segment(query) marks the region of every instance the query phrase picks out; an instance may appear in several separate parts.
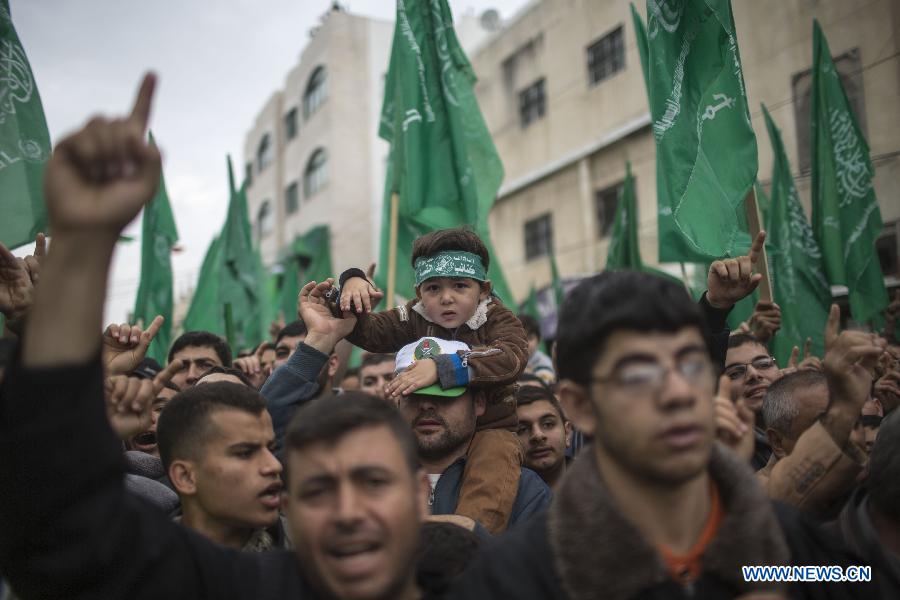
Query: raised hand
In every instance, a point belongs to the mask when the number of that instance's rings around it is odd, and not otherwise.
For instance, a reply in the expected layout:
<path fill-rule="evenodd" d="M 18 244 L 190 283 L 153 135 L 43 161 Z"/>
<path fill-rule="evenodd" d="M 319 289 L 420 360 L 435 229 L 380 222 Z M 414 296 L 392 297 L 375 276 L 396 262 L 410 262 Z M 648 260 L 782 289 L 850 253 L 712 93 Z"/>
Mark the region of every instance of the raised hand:
<path fill-rule="evenodd" d="M 773 302 L 760 301 L 756 305 L 753 313 L 750 318 L 748 323 L 751 333 L 761 342 L 765 344 L 770 340 L 781 327 L 781 311 L 779 306 Z"/>
<path fill-rule="evenodd" d="M 885 340 L 874 334 L 857 331 L 843 331 L 833 342 L 824 359 L 824 369 L 832 401 L 846 403 L 860 411 L 872 388 L 873 372 L 886 346 Z"/>
<path fill-rule="evenodd" d="M 155 193 L 160 178 L 160 155 L 155 146 L 149 143 L 145 136 L 155 84 L 155 76 L 149 74 L 144 77 L 130 115 L 123 119 L 108 120 L 100 117 L 94 118 L 80 131 L 58 143 L 46 167 L 45 195 L 49 219 L 55 236 L 67 233 L 102 234 L 106 237 L 118 235 Z"/>
<path fill-rule="evenodd" d="M 741 398 L 736 404 L 731 401 L 731 380 L 726 374 L 720 377 L 718 391 L 714 401 L 716 432 L 717 439 L 737 454 L 740 458 L 749 463 L 753 455 L 755 442 L 753 432 L 755 417 L 753 411 L 748 408 Z"/>
<path fill-rule="evenodd" d="M 732 307 L 735 303 L 752 293 L 758 286 L 762 278 L 762 274 L 752 272 L 761 254 L 766 236 L 765 231 L 760 231 L 753 243 L 747 255 L 732 259 L 716 260 L 710 266 L 707 282 L 707 301 L 714 307 L 723 309 Z"/>
<path fill-rule="evenodd" d="M 840 310 L 838 304 L 832 304 L 830 308 L 824 331 L 824 344 L 826 356 L 834 344 L 838 337 L 840 329 Z"/>
<path fill-rule="evenodd" d="M 144 358 L 151 342 L 162 326 L 165 318 L 157 315 L 146 330 L 124 323 L 120 325 L 112 324 L 105 329 L 102 339 L 102 346 L 103 362 L 106 368 L 108 376 L 119 375 L 126 375 L 132 372 Z"/>
<path fill-rule="evenodd" d="M 119 438 L 125 440 L 149 428 L 152 423 L 152 405 L 158 394 L 177 372 L 185 367 L 182 361 L 172 361 L 152 380 L 124 375 L 115 375 L 107 378 L 105 384 L 105 392 L 107 417 L 113 430 Z"/>
<path fill-rule="evenodd" d="M 349 311 L 343 311 L 343 317 L 337 317 L 333 315 L 325 295 L 333 288 L 334 280 L 330 279 L 320 283 L 312 281 L 303 286 L 298 297 L 298 314 L 308 328 L 308 333 L 305 343 L 329 355 L 337 343 L 351 333 L 355 327 L 357 322 L 356 316 Z"/>
<path fill-rule="evenodd" d="M 375 268 L 375 263 L 372 263 L 367 271 L 367 276 L 365 279 L 361 277 L 353 277 L 344 282 L 344 286 L 341 291 L 340 306 L 341 311 L 347 312 L 352 310 L 354 306 L 357 313 L 371 313 L 373 308 L 383 298 L 384 293 L 375 286 L 371 279 Z"/>
<path fill-rule="evenodd" d="M 34 286 L 28 269 L 24 260 L 13 255 L 4 245 L 0 244 L 0 311 L 10 320 L 15 320 L 25 315 L 33 300 Z"/>

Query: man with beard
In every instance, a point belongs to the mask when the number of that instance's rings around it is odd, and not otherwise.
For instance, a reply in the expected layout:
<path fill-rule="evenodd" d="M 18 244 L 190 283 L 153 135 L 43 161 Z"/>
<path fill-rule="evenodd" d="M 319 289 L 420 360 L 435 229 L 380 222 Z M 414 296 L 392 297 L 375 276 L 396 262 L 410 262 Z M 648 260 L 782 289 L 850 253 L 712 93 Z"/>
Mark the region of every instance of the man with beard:
<path fill-rule="evenodd" d="M 430 503 L 432 515 L 447 515 L 455 513 L 466 463 L 467 451 L 475 433 L 476 419 L 485 411 L 485 396 L 480 393 L 474 393 L 463 386 L 443 390 L 438 382 L 401 397 L 398 407 L 411 425 L 416 441 L 419 459 L 427 474 L 431 485 Z M 508 524 L 509 528 L 544 510 L 550 504 L 551 492 L 535 472 L 526 468 L 522 468 L 515 500 Z M 469 346 L 461 342 L 426 337 L 405 346 L 397 354 L 395 371 L 399 373 L 409 368 L 418 360 L 432 360 L 436 355 L 470 351 Z M 469 472 L 468 477 L 490 478 L 492 473 Z M 484 529 L 476 523 L 478 531 Z"/>
<path fill-rule="evenodd" d="M 543 386 L 531 385 L 519 387 L 516 394 L 518 421 L 518 436 L 525 453 L 525 465 L 539 474 L 548 486 L 555 488 L 565 472 L 570 458 L 566 456 L 566 450 L 570 447 L 573 434 L 571 422 L 566 418 L 561 406 L 550 390 Z"/>

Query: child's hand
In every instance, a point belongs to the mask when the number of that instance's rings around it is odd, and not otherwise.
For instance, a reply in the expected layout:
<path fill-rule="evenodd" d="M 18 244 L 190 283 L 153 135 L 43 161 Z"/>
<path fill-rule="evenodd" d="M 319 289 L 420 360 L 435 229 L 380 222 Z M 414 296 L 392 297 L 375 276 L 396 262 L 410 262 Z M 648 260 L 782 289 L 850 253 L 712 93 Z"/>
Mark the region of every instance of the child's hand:
<path fill-rule="evenodd" d="M 418 390 L 438 382 L 437 366 L 434 360 L 427 359 L 417 361 L 393 379 L 386 387 L 386 393 L 388 397 L 398 397 L 401 395 L 408 395 Z"/>
<path fill-rule="evenodd" d="M 366 313 L 371 313 L 373 306 L 383 297 L 383 293 L 379 290 L 369 281 L 361 277 L 352 277 L 345 282 L 341 291 L 340 310 L 346 312 L 351 312 L 351 302 L 356 308 L 356 313 L 362 313 L 364 309 Z"/>

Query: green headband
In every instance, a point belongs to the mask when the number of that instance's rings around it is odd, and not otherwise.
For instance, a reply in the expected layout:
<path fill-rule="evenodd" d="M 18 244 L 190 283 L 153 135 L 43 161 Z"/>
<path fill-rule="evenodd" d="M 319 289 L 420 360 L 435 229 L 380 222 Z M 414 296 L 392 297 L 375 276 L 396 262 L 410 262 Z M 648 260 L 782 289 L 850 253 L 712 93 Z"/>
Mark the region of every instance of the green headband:
<path fill-rule="evenodd" d="M 487 277 L 485 269 L 481 259 L 478 255 L 462 251 L 444 251 L 432 256 L 418 258 L 415 263 L 416 287 L 426 280 L 435 277 L 456 277 L 469 278 L 479 281 L 486 281 Z"/>

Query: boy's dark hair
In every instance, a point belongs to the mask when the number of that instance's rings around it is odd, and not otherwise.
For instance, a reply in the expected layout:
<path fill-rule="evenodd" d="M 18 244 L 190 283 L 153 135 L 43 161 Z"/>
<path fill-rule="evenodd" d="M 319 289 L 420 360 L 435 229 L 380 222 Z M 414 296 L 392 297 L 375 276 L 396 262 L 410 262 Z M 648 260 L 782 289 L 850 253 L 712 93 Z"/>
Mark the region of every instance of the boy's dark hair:
<path fill-rule="evenodd" d="M 270 350 L 275 350 L 275 343 L 267 341 L 263 341 L 254 349 L 253 354 L 260 352 L 264 352 Z"/>
<path fill-rule="evenodd" d="M 421 542 L 416 565 L 416 577 L 420 588 L 425 594 L 425 598 L 443 598 L 453 582 L 465 569 L 480 547 L 480 538 L 473 532 L 451 523 L 441 522 L 424 522 L 421 531 Z"/>
<path fill-rule="evenodd" d="M 167 361 L 171 362 L 175 354 L 186 347 L 211 347 L 215 352 L 224 366 L 229 367 L 232 365 L 232 353 L 226 341 L 216 334 L 206 331 L 190 331 L 183 334 L 174 341 L 169 350 Z"/>
<path fill-rule="evenodd" d="M 697 304 L 693 302 L 681 285 L 659 277 L 635 271 L 616 271 L 602 273 L 583 280 L 565 298 L 560 313 L 556 341 L 556 363 L 559 380 L 568 379 L 585 385 L 590 381 L 593 368 L 599 356 L 604 350 L 607 339 L 616 331 L 629 330 L 640 332 L 676 332 L 685 327 L 697 327 L 709 351 L 710 345 L 707 324 Z"/>
<path fill-rule="evenodd" d="M 519 314 L 517 317 L 521 323 L 527 338 L 533 335 L 536 336 L 539 342 L 542 340 L 540 325 L 537 319 L 529 315 L 523 314 Z"/>
<path fill-rule="evenodd" d="M 900 410 L 894 410 L 885 417 L 879 429 L 868 463 L 868 475 L 866 486 L 869 491 L 870 502 L 877 511 L 894 520 L 900 519 Z"/>
<path fill-rule="evenodd" d="M 257 391 L 248 387 L 229 382 L 214 382 L 207 384 L 190 387 L 180 392 L 173 397 L 162 411 L 157 426 L 157 441 L 161 459 L 167 471 L 173 460 L 181 458 L 196 458 L 200 456 L 213 431 L 210 415 L 217 410 L 234 409 L 258 416 L 266 409 L 266 402 Z"/>
<path fill-rule="evenodd" d="M 517 381 L 520 385 L 520 387 L 528 387 L 528 385 L 521 385 L 524 384 L 529 384 L 533 383 L 538 384 L 545 389 L 550 390 L 550 386 L 539 376 L 529 372 L 523 372 L 518 376 Z"/>
<path fill-rule="evenodd" d="M 245 385 L 253 389 L 256 389 L 244 373 L 242 370 L 231 367 L 227 367 L 213 366 L 197 379 L 198 381 L 211 374 L 220 373 L 237 377 Z"/>
<path fill-rule="evenodd" d="M 366 367 L 378 365 L 389 361 L 393 363 L 396 361 L 396 354 L 392 353 L 365 353 L 361 359 L 360 370 Z"/>
<path fill-rule="evenodd" d="M 486 246 L 476 233 L 466 226 L 439 230 L 422 235 L 413 242 L 411 262 L 414 268 L 417 258 L 432 256 L 443 251 L 462 251 L 478 255 L 481 259 L 486 272 L 489 268 L 490 257 Z"/>
<path fill-rule="evenodd" d="M 286 325 L 278 332 L 275 343 L 277 345 L 285 337 L 289 337 L 304 336 L 308 334 L 308 329 L 303 321 L 298 319 Z"/>
<path fill-rule="evenodd" d="M 349 433 L 365 428 L 384 426 L 389 428 L 400 445 L 411 473 L 416 473 L 420 467 L 415 439 L 409 425 L 396 407 L 388 404 L 374 396 L 363 392 L 349 391 L 339 395 L 325 394 L 311 401 L 296 411 L 287 429 L 285 437 L 285 446 L 287 450 L 300 450 L 317 443 L 334 444 Z"/>
<path fill-rule="evenodd" d="M 525 406 L 538 401 L 545 401 L 551 404 L 562 422 L 568 421 L 564 411 L 559 402 L 550 390 L 545 386 L 541 387 L 529 385 L 518 387 L 515 395 L 517 406 Z"/>
<path fill-rule="evenodd" d="M 734 333 L 729 336 L 727 348 L 730 349 L 740 347 L 747 344 L 754 344 L 765 348 L 766 344 L 762 342 L 750 333 L 742 333 Z"/>

